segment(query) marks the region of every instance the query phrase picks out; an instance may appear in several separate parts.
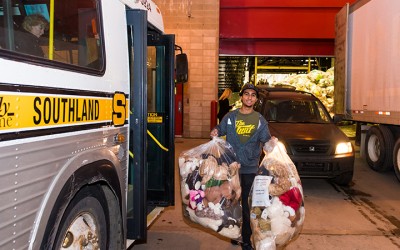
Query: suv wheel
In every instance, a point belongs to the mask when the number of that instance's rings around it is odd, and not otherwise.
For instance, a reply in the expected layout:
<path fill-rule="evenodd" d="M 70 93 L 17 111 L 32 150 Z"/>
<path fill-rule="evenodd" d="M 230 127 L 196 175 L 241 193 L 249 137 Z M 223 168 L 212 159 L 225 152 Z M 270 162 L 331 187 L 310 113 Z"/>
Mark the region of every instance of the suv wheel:
<path fill-rule="evenodd" d="M 333 179 L 333 182 L 341 186 L 348 186 L 351 182 L 353 178 L 353 171 L 349 171 L 351 172 L 345 172 L 338 176 Z"/>

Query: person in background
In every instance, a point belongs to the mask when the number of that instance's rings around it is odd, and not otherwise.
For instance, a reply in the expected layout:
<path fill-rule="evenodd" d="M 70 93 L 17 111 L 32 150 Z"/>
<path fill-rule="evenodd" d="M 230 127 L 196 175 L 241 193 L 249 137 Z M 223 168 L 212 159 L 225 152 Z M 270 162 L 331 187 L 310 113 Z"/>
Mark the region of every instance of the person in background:
<path fill-rule="evenodd" d="M 241 196 L 242 208 L 242 217 L 243 221 L 242 228 L 242 249 L 253 249 L 250 240 L 252 233 L 250 223 L 250 211 L 248 201 L 249 194 L 255 177 L 258 170 L 260 157 L 264 144 L 271 139 L 267 121 L 261 114 L 252 108 L 258 99 L 258 88 L 252 84 L 245 84 L 240 92 L 242 107 L 227 113 L 216 127 L 211 130 L 210 135 L 212 137 L 226 135 L 226 140 L 233 148 L 238 161 L 241 165 L 240 170 L 240 182 L 242 190 Z"/>
<path fill-rule="evenodd" d="M 15 47 L 16 51 L 23 53 L 32 55 L 40 57 L 44 57 L 44 53 L 40 46 L 41 42 L 40 38 L 48 28 L 49 23 L 42 15 L 36 14 L 31 14 L 33 15 L 26 16 L 22 24 L 22 29 L 14 33 L 16 34 L 15 41 Z"/>
<path fill-rule="evenodd" d="M 219 110 L 217 115 L 218 121 L 219 122 L 221 122 L 222 118 L 227 114 L 232 107 L 232 106 L 229 105 L 229 98 L 230 98 L 232 94 L 232 90 L 228 88 L 226 88 L 219 98 L 218 105 L 219 103 Z"/>

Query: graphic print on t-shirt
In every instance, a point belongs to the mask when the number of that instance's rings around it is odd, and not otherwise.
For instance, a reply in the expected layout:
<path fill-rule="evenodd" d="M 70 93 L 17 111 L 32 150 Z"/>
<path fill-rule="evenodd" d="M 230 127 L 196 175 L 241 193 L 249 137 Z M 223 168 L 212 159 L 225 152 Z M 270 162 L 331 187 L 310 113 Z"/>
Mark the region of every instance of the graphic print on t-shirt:
<path fill-rule="evenodd" d="M 255 125 L 253 124 L 246 124 L 244 120 L 237 120 L 236 123 L 236 131 L 239 136 L 251 137 L 249 136 L 251 135 L 253 130 L 255 129 Z"/>
<path fill-rule="evenodd" d="M 246 143 L 255 132 L 259 121 L 259 117 L 258 113 L 254 112 L 253 112 L 249 114 L 243 114 L 239 112 L 236 117 L 236 124 L 235 122 L 236 128 L 236 132 L 239 138 L 241 143 Z"/>

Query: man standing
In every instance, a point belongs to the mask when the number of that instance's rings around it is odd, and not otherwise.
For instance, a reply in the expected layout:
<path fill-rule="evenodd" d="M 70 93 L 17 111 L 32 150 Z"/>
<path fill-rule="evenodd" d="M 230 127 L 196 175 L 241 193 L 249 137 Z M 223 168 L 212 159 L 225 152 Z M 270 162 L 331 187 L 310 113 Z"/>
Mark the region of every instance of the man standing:
<path fill-rule="evenodd" d="M 250 214 L 248 199 L 249 193 L 258 170 L 261 151 L 263 146 L 271 137 L 267 122 L 263 116 L 252 108 L 258 99 L 259 91 L 257 87 L 252 84 L 245 84 L 240 92 L 242 108 L 229 112 L 211 132 L 210 136 L 222 136 L 226 135 L 226 140 L 233 148 L 238 161 L 241 165 L 240 172 L 240 179 L 242 191 L 242 216 L 243 220 L 242 229 L 242 236 L 243 240 L 242 249 L 252 249 L 250 238 L 251 237 Z"/>

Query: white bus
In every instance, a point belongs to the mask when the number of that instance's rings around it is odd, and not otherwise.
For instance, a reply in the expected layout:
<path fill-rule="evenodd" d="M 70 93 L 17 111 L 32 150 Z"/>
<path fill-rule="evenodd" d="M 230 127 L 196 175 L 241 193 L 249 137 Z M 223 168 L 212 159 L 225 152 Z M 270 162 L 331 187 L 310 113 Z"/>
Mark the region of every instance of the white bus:
<path fill-rule="evenodd" d="M 145 0 L 1 0 L 0 5 L 0 235 L 0 249 L 120 249 L 124 249 L 134 240 L 146 240 L 147 216 L 153 208 L 174 205 L 174 90 L 175 46 L 174 35 L 164 34 L 161 12 L 153 2 Z"/>

